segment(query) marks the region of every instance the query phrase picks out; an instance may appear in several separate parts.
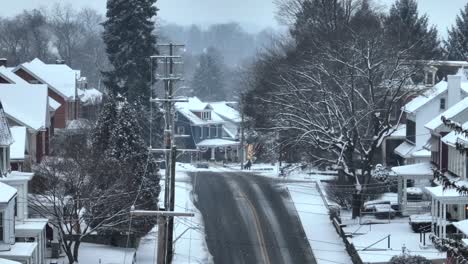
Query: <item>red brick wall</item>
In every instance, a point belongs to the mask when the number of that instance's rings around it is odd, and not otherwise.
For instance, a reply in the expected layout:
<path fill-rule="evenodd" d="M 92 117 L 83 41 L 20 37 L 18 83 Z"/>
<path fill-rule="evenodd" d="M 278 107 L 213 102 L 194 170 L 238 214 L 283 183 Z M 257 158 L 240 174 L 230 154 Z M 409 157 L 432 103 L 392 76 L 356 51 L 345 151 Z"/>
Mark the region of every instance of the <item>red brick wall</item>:
<path fill-rule="evenodd" d="M 28 73 L 22 69 L 20 69 L 15 72 L 16 76 L 17 75 L 23 79 L 30 83 L 34 83 L 33 82 L 37 84 L 37 83 L 42 84 L 38 80 Z"/>
<path fill-rule="evenodd" d="M 48 95 L 55 100 L 61 104 L 61 106 L 55 111 L 54 122 L 54 128 L 65 128 L 67 115 L 67 103 L 64 98 L 59 95 L 51 89 L 49 87 L 48 91 Z"/>
<path fill-rule="evenodd" d="M 41 162 L 43 155 L 43 148 L 42 144 L 43 142 L 42 133 L 44 132 L 38 132 L 36 135 L 36 159 L 37 163 Z"/>

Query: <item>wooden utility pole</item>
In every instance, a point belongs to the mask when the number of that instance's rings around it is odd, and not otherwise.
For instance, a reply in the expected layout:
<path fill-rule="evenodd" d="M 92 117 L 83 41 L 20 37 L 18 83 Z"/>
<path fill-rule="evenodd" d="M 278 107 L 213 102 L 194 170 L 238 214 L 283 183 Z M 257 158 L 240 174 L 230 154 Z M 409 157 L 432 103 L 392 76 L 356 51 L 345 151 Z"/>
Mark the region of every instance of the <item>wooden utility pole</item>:
<path fill-rule="evenodd" d="M 245 169 L 244 168 L 245 152 L 244 144 L 245 139 L 244 134 L 244 93 L 241 93 L 240 109 L 241 115 L 240 131 L 241 135 L 240 142 L 240 149 L 241 153 L 240 156 L 241 166 L 241 170 Z"/>
<path fill-rule="evenodd" d="M 164 98 L 150 98 L 151 103 L 162 103 L 165 112 L 164 149 L 154 149 L 150 146 L 151 153 L 164 153 L 166 165 L 165 176 L 165 183 L 164 210 L 158 211 L 134 211 L 140 215 L 154 215 L 158 216 L 158 251 L 157 264 L 166 264 L 171 263 L 173 256 L 173 243 L 174 221 L 174 216 L 188 216 L 181 213 L 174 213 L 175 205 L 175 187 L 176 165 L 177 152 L 195 152 L 199 150 L 187 149 L 178 150 L 174 141 L 177 136 L 185 136 L 183 135 L 175 135 L 175 102 L 188 102 L 188 99 L 174 99 L 174 86 L 176 82 L 182 80 L 181 76 L 175 73 L 174 65 L 182 64 L 180 56 L 174 55 L 174 48 L 183 48 L 185 45 L 166 44 L 158 45 L 159 48 L 168 48 L 168 55 L 161 55 L 151 56 L 151 61 L 156 60 L 161 68 L 156 77 L 157 80 L 163 81 L 164 85 Z"/>

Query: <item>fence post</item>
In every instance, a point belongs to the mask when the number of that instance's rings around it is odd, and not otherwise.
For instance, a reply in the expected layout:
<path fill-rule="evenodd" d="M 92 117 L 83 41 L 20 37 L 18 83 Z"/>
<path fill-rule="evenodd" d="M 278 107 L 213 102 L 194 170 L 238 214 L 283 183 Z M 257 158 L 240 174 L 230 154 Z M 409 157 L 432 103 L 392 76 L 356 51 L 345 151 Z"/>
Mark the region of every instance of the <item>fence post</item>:
<path fill-rule="evenodd" d="M 390 239 L 391 235 L 388 235 L 388 249 L 392 248 L 391 247 L 391 243 Z"/>

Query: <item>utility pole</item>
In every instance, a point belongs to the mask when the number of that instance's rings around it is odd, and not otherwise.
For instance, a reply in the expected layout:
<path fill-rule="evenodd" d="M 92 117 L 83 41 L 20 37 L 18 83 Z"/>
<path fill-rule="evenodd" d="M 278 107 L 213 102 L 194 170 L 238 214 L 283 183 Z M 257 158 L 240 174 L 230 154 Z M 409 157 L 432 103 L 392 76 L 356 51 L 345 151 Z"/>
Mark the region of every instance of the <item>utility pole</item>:
<path fill-rule="evenodd" d="M 175 65 L 182 64 L 181 60 L 181 56 L 174 55 L 174 48 L 182 48 L 185 46 L 172 44 L 166 44 L 158 45 L 159 50 L 168 48 L 168 54 L 151 56 L 151 65 L 155 59 L 160 67 L 156 76 L 156 80 L 162 81 L 164 85 L 164 98 L 150 98 L 151 103 L 160 103 L 164 106 L 165 118 L 164 143 L 164 149 L 154 149 L 150 146 L 151 153 L 164 153 L 166 165 L 165 176 L 165 183 L 164 210 L 158 211 L 137 211 L 136 214 L 141 215 L 148 215 L 158 216 L 158 251 L 157 264 L 166 264 L 171 263 L 173 255 L 173 240 L 174 216 L 188 216 L 181 213 L 175 213 L 175 190 L 176 160 L 178 151 L 186 152 L 197 151 L 192 149 L 178 150 L 174 140 L 178 135 L 175 135 L 175 125 L 174 121 L 175 109 L 175 102 L 187 102 L 187 99 L 174 99 L 174 86 L 176 82 L 182 80 L 181 76 L 176 74 L 174 69 Z"/>
<path fill-rule="evenodd" d="M 241 170 L 245 169 L 244 168 L 245 151 L 244 144 L 245 139 L 244 134 L 244 93 L 241 93 L 240 109 L 241 115 L 240 133 L 241 133 L 240 145 L 241 151 L 240 157 L 241 163 Z"/>

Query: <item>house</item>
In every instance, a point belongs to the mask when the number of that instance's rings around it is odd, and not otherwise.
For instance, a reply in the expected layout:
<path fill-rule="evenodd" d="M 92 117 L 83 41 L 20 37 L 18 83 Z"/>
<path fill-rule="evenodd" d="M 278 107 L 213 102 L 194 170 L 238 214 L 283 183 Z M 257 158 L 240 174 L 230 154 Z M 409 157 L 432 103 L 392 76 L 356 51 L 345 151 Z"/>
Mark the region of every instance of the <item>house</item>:
<path fill-rule="evenodd" d="M 177 135 L 186 135 L 186 137 L 178 139 L 177 144 L 189 149 L 198 149 L 202 151 L 202 158 L 206 160 L 237 160 L 239 157 L 239 144 L 238 139 L 239 115 L 235 109 L 226 102 L 205 103 L 196 97 L 188 98 L 188 102 L 179 102 L 175 104 L 176 114 L 175 129 Z"/>
<path fill-rule="evenodd" d="M 11 127 L 22 127 L 26 128 L 26 136 L 15 132 L 21 132 L 14 129 L 14 139 L 17 144 L 15 145 L 15 154 L 20 151 L 16 149 L 18 145 L 25 145 L 23 160 L 14 160 L 13 169 L 22 169 L 26 170 L 30 167 L 32 163 L 40 162 L 44 156 L 49 155 L 49 140 L 53 135 L 54 131 L 52 127 L 53 118 L 50 117 L 54 112 L 50 103 L 46 85 L 33 85 L 25 83 L 26 84 L 0 84 L 0 100 L 8 122 Z M 26 105 L 24 102 L 24 98 L 31 98 Z M 20 155 L 14 158 L 21 158 L 21 153 Z"/>
<path fill-rule="evenodd" d="M 406 159 L 407 165 L 394 167 L 391 169 L 398 177 L 398 194 L 400 209 L 404 215 L 417 213 L 428 212 L 431 205 L 428 201 L 414 201 L 408 200 L 408 183 L 411 183 L 413 188 L 423 189 L 431 185 L 431 181 L 433 178 L 433 166 L 439 169 L 447 168 L 448 162 L 450 160 L 449 149 L 442 138 L 450 132 L 442 123 L 441 117 L 446 116 L 458 120 L 462 120 L 468 117 L 468 81 L 463 70 L 461 70 L 455 75 L 448 75 L 447 82 L 442 81 L 422 95 L 417 97 L 404 106 L 404 110 L 407 114 L 406 129 L 406 139 L 402 144 L 395 149 L 395 153 Z"/>
<path fill-rule="evenodd" d="M 33 233 L 23 233 L 24 242 L 17 235 L 18 230 L 21 234 L 22 229 L 18 227 L 18 223 L 23 223 L 20 221 L 25 221 L 27 216 L 27 182 L 32 178 L 32 174 L 25 174 L 17 172 L 10 172 L 9 147 L 13 142 L 13 138 L 10 132 L 4 111 L 0 108 L 0 209 L 0 258 L 32 264 L 39 263 L 45 263 L 45 237 L 41 236 L 45 234 L 45 224 L 48 222 L 42 222 L 43 229 L 39 231 L 39 233 L 36 240 Z"/>
<path fill-rule="evenodd" d="M 431 158 L 431 136 L 426 129 L 425 125 L 433 119 L 453 106 L 464 98 L 468 96 L 468 81 L 462 69 L 455 75 L 449 75 L 446 81 L 441 81 L 421 95 L 415 98 L 405 105 L 403 109 L 406 115 L 406 137 L 405 141 L 395 149 L 395 153 L 404 158 L 406 164 L 412 164 L 424 162 L 429 162 Z"/>
<path fill-rule="evenodd" d="M 433 187 L 425 187 L 426 191 L 431 197 L 432 206 L 431 215 L 433 220 L 432 231 L 433 233 L 442 238 L 446 238 L 449 233 L 455 230 L 448 230 L 450 227 L 450 223 L 468 219 L 468 197 L 460 194 L 456 189 L 446 189 L 441 185 Z M 442 154 L 442 158 L 446 158 L 448 160 L 445 175 L 455 182 L 459 186 L 468 186 L 467 175 L 467 161 L 468 157 L 465 151 L 460 150 L 468 148 L 468 138 L 464 135 L 455 131 L 453 131 L 441 138 L 442 143 L 447 146 L 447 151 Z M 464 122 L 463 126 L 464 130 L 468 128 L 468 122 Z"/>
<path fill-rule="evenodd" d="M 9 150 L 13 140 L 4 111 L 0 107 L 0 207 L 0 259 L 6 259 L 16 261 L 23 263 L 45 263 L 46 233 L 45 233 L 47 221 L 42 219 L 32 220 L 28 219 L 28 205 L 27 201 L 28 183 L 32 177 L 32 173 L 23 173 L 14 171 L 10 171 Z"/>
<path fill-rule="evenodd" d="M 62 62 L 55 64 L 47 64 L 36 58 L 30 62 L 24 63 L 14 68 L 13 72 L 24 80 L 31 84 L 43 84 L 48 86 L 48 95 L 61 105 L 56 110 L 53 125 L 54 128 L 62 129 L 65 128 L 68 122 L 78 118 L 80 109 L 79 91 L 78 90 L 80 86 L 85 86 L 80 82 L 85 82 L 86 78 L 81 78 L 81 74 L 79 70 L 74 70 Z"/>

